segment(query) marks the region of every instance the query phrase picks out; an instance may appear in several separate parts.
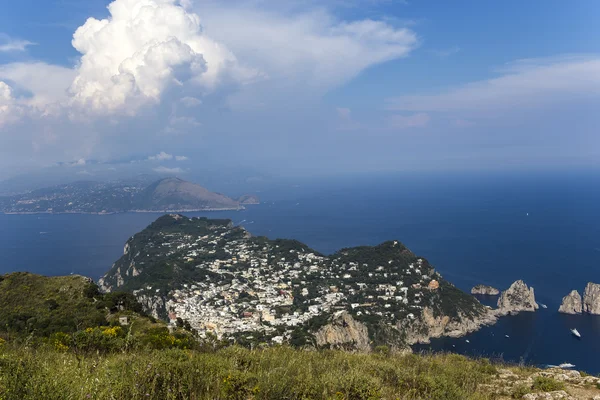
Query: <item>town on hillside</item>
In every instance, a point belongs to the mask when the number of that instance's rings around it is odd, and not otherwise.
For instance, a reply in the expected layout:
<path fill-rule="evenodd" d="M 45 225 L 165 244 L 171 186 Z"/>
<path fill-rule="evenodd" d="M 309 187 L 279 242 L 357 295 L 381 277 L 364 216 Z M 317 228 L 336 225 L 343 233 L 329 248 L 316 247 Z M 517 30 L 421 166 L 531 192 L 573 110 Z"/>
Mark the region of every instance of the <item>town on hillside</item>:
<path fill-rule="evenodd" d="M 272 240 L 262 237 L 253 237 L 241 227 L 234 226 L 228 221 L 167 215 L 127 242 L 124 255 L 100 281 L 103 290 L 129 289 L 157 317 L 167 318 L 172 325 L 184 320 L 203 337 L 210 334 L 224 339 L 278 343 L 310 339 L 310 333 L 326 323 L 331 316 L 345 311 L 355 319 L 371 326 L 391 328 L 401 337 L 401 327 L 420 317 L 425 306 L 440 314 L 477 312 L 481 306 L 476 300 L 456 289 L 442 278 L 425 259 L 417 257 L 398 241 L 390 241 L 377 246 L 345 249 L 327 257 L 294 240 Z"/>

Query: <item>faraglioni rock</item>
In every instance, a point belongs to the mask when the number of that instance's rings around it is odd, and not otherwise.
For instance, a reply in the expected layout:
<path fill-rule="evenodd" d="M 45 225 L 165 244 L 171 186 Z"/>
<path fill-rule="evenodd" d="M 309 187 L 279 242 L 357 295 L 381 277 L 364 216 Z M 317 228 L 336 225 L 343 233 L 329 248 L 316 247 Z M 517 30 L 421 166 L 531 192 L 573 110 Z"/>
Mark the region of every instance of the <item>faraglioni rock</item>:
<path fill-rule="evenodd" d="M 572 290 L 567 296 L 563 297 L 562 302 L 560 306 L 558 311 L 562 313 L 569 314 L 578 314 L 582 313 L 583 307 L 582 300 L 581 296 L 577 290 Z"/>
<path fill-rule="evenodd" d="M 539 307 L 535 300 L 534 290 L 533 287 L 529 288 L 522 280 L 518 280 L 511 285 L 507 290 L 502 292 L 498 300 L 498 311 L 500 315 L 516 314 L 522 311 L 532 312 L 538 309 Z"/>
<path fill-rule="evenodd" d="M 490 295 L 494 296 L 500 294 L 500 291 L 494 287 L 480 284 L 481 285 L 477 285 L 471 289 L 471 294 L 482 295 Z"/>
<path fill-rule="evenodd" d="M 583 311 L 589 313 L 589 314 L 600 315 L 600 284 L 589 282 L 585 289 L 583 300 Z"/>

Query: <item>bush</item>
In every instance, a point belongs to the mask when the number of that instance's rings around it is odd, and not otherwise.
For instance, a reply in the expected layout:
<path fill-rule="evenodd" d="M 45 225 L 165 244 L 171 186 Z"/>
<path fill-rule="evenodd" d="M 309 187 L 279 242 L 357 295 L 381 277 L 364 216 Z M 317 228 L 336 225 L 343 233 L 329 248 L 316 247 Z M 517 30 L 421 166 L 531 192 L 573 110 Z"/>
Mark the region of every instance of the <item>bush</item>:
<path fill-rule="evenodd" d="M 565 383 L 557 381 L 549 377 L 537 376 L 534 380 L 533 385 L 533 389 L 537 391 L 547 392 L 561 390 L 565 390 Z"/>
<path fill-rule="evenodd" d="M 512 393 L 512 398 L 516 399 L 520 399 L 527 394 L 532 392 L 531 388 L 527 385 L 523 384 L 521 384 L 514 387 Z"/>

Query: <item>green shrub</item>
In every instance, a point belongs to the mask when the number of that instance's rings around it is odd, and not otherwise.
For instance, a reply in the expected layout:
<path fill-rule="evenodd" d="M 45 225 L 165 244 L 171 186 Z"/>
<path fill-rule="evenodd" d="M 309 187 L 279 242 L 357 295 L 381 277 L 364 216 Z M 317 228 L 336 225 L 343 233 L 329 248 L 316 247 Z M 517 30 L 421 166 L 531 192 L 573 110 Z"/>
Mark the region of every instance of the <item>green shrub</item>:
<path fill-rule="evenodd" d="M 552 378 L 548 377 L 541 376 L 537 376 L 534 380 L 533 385 L 533 389 L 536 391 L 548 392 L 552 391 L 563 390 L 565 389 L 565 383 L 557 381 Z"/>
<path fill-rule="evenodd" d="M 523 384 L 521 384 L 514 387 L 511 394 L 512 398 L 519 399 L 520 399 L 527 394 L 532 392 L 531 387 L 527 385 Z"/>

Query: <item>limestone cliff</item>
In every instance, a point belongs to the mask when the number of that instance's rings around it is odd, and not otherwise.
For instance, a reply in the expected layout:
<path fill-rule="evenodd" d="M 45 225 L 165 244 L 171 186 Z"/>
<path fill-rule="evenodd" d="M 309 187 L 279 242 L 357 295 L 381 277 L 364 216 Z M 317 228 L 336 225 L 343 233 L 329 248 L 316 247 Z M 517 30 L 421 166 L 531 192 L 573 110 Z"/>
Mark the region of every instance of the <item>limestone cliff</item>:
<path fill-rule="evenodd" d="M 493 287 L 485 285 L 477 285 L 471 289 L 471 294 L 482 295 L 489 295 L 494 296 L 500 294 L 499 290 Z"/>
<path fill-rule="evenodd" d="M 360 351 L 370 351 L 370 341 L 367 327 L 363 324 L 354 320 L 350 314 L 344 311 L 342 311 L 333 315 L 330 323 L 320 328 L 315 334 L 316 341 L 318 346 L 323 347 L 353 349 Z"/>
<path fill-rule="evenodd" d="M 500 315 L 516 314 L 522 311 L 532 312 L 538 309 L 539 307 L 535 300 L 534 290 L 533 287 L 529 288 L 522 280 L 518 280 L 511 285 L 507 290 L 502 292 L 498 301 L 498 309 L 497 313 Z"/>
<path fill-rule="evenodd" d="M 582 300 L 581 296 L 577 290 L 572 290 L 567 296 L 563 297 L 562 302 L 560 306 L 558 311 L 562 313 L 569 314 L 578 314 L 582 313 L 583 307 Z"/>
<path fill-rule="evenodd" d="M 144 311 L 148 314 L 157 319 L 167 320 L 168 313 L 165 299 L 161 296 L 144 293 L 144 290 L 134 291 L 133 293 L 137 300 L 142 306 Z"/>
<path fill-rule="evenodd" d="M 487 309 L 478 316 L 474 316 L 460 315 L 456 318 L 451 318 L 446 315 L 434 316 L 433 311 L 427 307 L 422 310 L 421 318 L 409 324 L 399 324 L 398 328 L 406 333 L 406 343 L 410 345 L 418 343 L 429 343 L 431 338 L 438 338 L 443 336 L 454 337 L 460 337 L 472 332 L 479 330 L 482 326 L 492 325 L 498 320 L 495 311 Z"/>
<path fill-rule="evenodd" d="M 600 315 L 600 284 L 589 282 L 585 289 L 583 300 L 583 311 L 592 314 L 596 315 Z"/>

